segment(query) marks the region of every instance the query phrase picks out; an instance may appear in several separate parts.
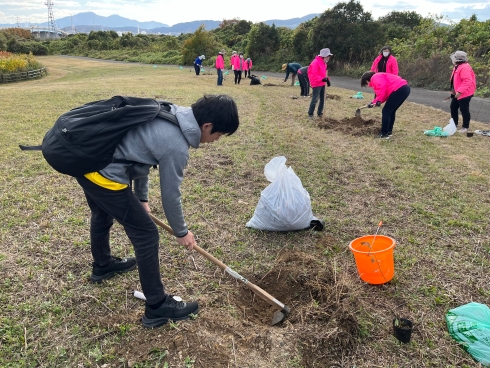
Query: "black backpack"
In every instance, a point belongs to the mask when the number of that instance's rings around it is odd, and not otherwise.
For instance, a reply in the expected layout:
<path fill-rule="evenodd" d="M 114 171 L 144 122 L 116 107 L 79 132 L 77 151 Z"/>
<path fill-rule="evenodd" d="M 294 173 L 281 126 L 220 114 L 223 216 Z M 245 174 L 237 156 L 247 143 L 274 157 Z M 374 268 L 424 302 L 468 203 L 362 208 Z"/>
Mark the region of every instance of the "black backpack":
<path fill-rule="evenodd" d="M 128 131 L 137 126 L 150 121 L 159 116 L 179 126 L 179 123 L 175 115 L 170 112 L 172 103 L 146 98 L 115 96 L 110 99 L 91 102 L 66 112 L 58 118 L 53 127 L 46 133 L 41 146 L 18 146 L 23 150 L 41 150 L 46 161 L 58 172 L 72 176 L 79 177 L 91 172 L 99 171 L 113 162 L 130 163 L 135 163 L 127 160 L 115 160 L 113 155 L 117 146 Z"/>
<path fill-rule="evenodd" d="M 251 79 L 250 85 L 260 85 L 261 83 L 260 79 L 256 76 L 255 75 L 252 75 L 248 77 Z"/>

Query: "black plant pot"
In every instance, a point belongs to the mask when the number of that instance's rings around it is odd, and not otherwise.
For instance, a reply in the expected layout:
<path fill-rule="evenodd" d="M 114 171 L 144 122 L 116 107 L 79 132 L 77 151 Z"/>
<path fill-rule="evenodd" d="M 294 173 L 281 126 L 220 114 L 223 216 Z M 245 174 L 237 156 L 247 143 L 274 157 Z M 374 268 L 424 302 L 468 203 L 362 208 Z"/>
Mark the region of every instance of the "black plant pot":
<path fill-rule="evenodd" d="M 393 321 L 394 336 L 401 342 L 403 343 L 407 343 L 410 341 L 411 337 L 412 329 L 413 325 L 411 321 L 407 319 L 401 318 L 395 318 Z M 398 321 L 398 326 L 396 323 L 397 319 Z"/>

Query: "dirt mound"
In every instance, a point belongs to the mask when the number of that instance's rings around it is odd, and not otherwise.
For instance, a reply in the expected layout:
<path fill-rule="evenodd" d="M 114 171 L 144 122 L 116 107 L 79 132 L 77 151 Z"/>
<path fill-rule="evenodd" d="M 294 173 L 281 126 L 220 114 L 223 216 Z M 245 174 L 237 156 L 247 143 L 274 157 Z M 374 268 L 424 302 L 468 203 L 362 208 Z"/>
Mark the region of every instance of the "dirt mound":
<path fill-rule="evenodd" d="M 327 94 L 326 98 L 329 99 L 333 100 L 337 100 L 337 101 L 341 99 L 341 97 L 337 95 L 335 95 Z"/>
<path fill-rule="evenodd" d="M 269 291 L 275 298 L 290 307 L 291 313 L 284 323 L 293 324 L 296 328 L 296 337 L 303 348 L 303 364 L 307 366 L 322 366 L 349 354 L 357 345 L 360 328 L 354 313 L 357 309 L 356 293 L 350 283 L 350 278 L 345 278 L 329 264 L 320 262 L 321 257 L 317 254 L 309 254 L 297 251 L 286 251 L 280 256 L 271 270 L 260 278 L 251 281 L 265 290 Z M 273 314 L 275 310 L 246 289 L 242 289 L 234 301 L 239 307 L 249 321 L 265 325 L 270 325 Z M 320 244 L 322 248 L 326 245 Z M 327 243 L 332 240 L 327 239 Z"/>
<path fill-rule="evenodd" d="M 377 119 L 373 119 L 365 120 L 361 117 L 344 118 L 341 121 L 326 117 L 319 121 L 317 125 L 321 128 L 325 129 L 329 129 L 341 132 L 345 134 L 356 136 L 374 135 L 380 131 L 381 125 L 381 121 Z"/>

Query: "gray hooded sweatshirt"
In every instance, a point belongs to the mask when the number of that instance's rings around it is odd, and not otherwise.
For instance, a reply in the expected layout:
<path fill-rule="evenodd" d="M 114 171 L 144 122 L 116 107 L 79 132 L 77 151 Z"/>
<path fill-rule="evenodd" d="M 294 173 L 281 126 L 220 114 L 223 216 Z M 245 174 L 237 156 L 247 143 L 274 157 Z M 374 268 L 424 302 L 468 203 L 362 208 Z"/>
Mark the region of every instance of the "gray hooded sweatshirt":
<path fill-rule="evenodd" d="M 134 188 L 136 196 L 141 200 L 148 200 L 148 177 L 150 168 L 154 165 L 158 165 L 159 169 L 160 182 L 162 203 L 165 215 L 176 236 L 184 236 L 188 230 L 184 219 L 181 201 L 180 185 L 183 179 L 183 173 L 189 157 L 189 145 L 197 149 L 200 143 L 201 131 L 190 107 L 183 107 L 172 105 L 172 111 L 178 119 L 179 126 L 173 123 L 158 117 L 129 131 L 115 150 L 114 158 L 138 162 L 138 164 L 112 163 L 100 171 L 101 175 L 113 181 L 123 184 L 130 184 L 130 179 L 134 180 Z"/>

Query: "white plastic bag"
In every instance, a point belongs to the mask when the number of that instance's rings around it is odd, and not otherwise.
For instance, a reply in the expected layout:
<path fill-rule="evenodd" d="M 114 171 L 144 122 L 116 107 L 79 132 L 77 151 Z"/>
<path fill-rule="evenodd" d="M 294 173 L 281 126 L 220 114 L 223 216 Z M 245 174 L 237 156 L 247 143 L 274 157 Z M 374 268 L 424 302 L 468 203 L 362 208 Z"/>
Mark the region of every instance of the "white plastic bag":
<path fill-rule="evenodd" d="M 283 156 L 279 156 L 272 159 L 265 167 L 264 173 L 266 177 L 271 183 L 262 191 L 259 202 L 252 218 L 245 226 L 261 230 L 280 231 L 288 231 L 304 229 L 309 227 L 312 220 L 315 219 L 312 212 L 310 197 L 308 192 L 304 189 L 300 180 L 291 167 L 287 168 L 285 164 L 287 159 Z"/>
<path fill-rule="evenodd" d="M 448 136 L 450 136 L 454 134 L 456 132 L 457 128 L 455 124 L 453 119 L 452 118 L 448 121 L 450 122 L 443 128 L 443 131 L 448 133 Z"/>

